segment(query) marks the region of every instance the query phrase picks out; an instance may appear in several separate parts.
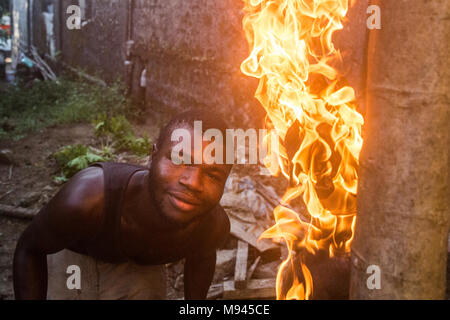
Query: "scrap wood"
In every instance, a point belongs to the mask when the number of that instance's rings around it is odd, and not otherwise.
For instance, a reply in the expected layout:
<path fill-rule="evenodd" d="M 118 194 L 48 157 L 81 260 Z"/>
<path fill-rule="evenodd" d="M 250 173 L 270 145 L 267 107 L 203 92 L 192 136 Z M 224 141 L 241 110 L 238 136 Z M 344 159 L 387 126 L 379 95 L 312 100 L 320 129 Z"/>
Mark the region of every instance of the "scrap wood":
<path fill-rule="evenodd" d="M 26 46 L 20 43 L 19 44 L 19 51 L 23 53 L 29 52 L 32 56 L 27 58 L 32 61 L 35 66 L 39 69 L 43 77 L 47 80 L 52 80 L 58 82 L 56 74 L 53 71 L 50 67 L 45 61 L 39 54 L 36 47 L 35 46 L 31 46 L 29 51 Z"/>
<path fill-rule="evenodd" d="M 237 251 L 235 268 L 234 279 L 235 287 L 241 289 L 245 288 L 247 283 L 247 270 L 248 248 L 248 243 L 247 243 L 243 241 L 238 241 L 238 247 Z"/>
<path fill-rule="evenodd" d="M 223 296 L 224 288 L 223 283 L 218 283 L 220 284 L 215 284 L 211 285 L 208 292 L 207 297 L 208 300 L 214 300 L 219 298 Z"/>
<path fill-rule="evenodd" d="M 230 233 L 237 238 L 241 240 L 246 242 L 257 249 L 258 251 L 262 253 L 270 251 L 278 255 L 281 251 L 280 247 L 268 239 L 264 239 L 258 240 L 259 237 L 263 230 L 256 232 L 249 232 L 245 230 L 240 222 L 236 219 L 230 216 L 230 221 L 231 227 Z"/>
<path fill-rule="evenodd" d="M 255 280 L 250 280 L 248 283 L 246 288 L 242 289 L 236 289 L 234 281 L 225 281 L 223 284 L 223 299 L 232 299 L 236 300 L 241 299 L 274 299 L 276 296 L 276 279 L 259 279 Z"/>
<path fill-rule="evenodd" d="M 31 59 L 36 66 L 41 72 L 45 79 L 48 80 L 57 81 L 57 77 L 48 64 L 41 57 L 34 46 L 32 46 L 31 49 L 32 58 Z"/>
<path fill-rule="evenodd" d="M 251 267 L 249 269 L 247 275 L 247 282 L 252 279 L 253 274 L 257 267 L 261 259 L 261 256 L 258 256 L 255 260 Z"/>
<path fill-rule="evenodd" d="M 31 219 L 36 216 L 37 212 L 37 211 L 20 207 L 16 207 L 7 205 L 4 205 L 0 204 L 0 215 L 6 216 L 9 217 L 27 219 Z"/>
<path fill-rule="evenodd" d="M 105 81 L 96 77 L 90 75 L 82 71 L 75 68 L 64 62 L 61 62 L 61 65 L 66 69 L 80 77 L 92 83 L 97 84 L 104 87 L 107 87 L 107 85 Z"/>

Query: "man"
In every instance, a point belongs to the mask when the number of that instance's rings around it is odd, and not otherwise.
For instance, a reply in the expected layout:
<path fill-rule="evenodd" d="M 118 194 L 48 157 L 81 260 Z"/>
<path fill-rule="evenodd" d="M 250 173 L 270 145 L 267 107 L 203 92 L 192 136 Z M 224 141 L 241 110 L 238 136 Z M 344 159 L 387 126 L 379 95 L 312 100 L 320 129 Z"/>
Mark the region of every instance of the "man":
<path fill-rule="evenodd" d="M 185 112 L 173 119 L 163 130 L 153 150 L 149 168 L 115 163 L 100 163 L 83 170 L 73 177 L 39 213 L 18 241 L 14 258 L 14 288 L 17 299 L 165 299 L 164 264 L 185 258 L 184 281 L 186 299 L 205 299 L 215 270 L 216 250 L 228 236 L 230 225 L 226 214 L 219 204 L 231 166 L 222 164 L 174 164 L 172 150 L 177 143 L 170 138 L 175 129 L 186 129 L 194 138 L 194 120 L 202 120 L 203 130 L 214 128 L 225 132 L 227 126 L 222 121 L 198 112 Z M 81 278 L 81 283 L 70 279 L 78 271 Z M 191 150 L 190 156 L 194 157 L 200 150 Z"/>

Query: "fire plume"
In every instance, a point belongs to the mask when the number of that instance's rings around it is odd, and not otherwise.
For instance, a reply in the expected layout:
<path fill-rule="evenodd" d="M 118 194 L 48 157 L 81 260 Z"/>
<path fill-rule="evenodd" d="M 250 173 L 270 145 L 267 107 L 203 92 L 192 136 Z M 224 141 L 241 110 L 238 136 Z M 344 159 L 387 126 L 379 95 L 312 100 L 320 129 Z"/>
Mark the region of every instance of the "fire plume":
<path fill-rule="evenodd" d="M 348 254 L 353 237 L 356 215 L 356 195 L 358 179 L 357 171 L 359 155 L 362 145 L 361 129 L 364 121 L 356 106 L 354 89 L 342 83 L 342 77 L 333 65 L 341 60 L 341 55 L 332 42 L 334 32 L 343 28 L 342 23 L 348 11 L 348 0 L 244 0 L 246 13 L 242 23 L 252 52 L 241 66 L 241 71 L 246 75 L 259 79 L 259 85 L 255 95 L 266 111 L 266 124 L 269 129 L 269 135 L 275 133 L 280 141 L 277 148 L 269 149 L 266 165 L 273 175 L 281 174 L 289 180 L 289 187 L 280 204 L 274 211 L 275 225 L 264 232 L 260 237 L 283 240 L 290 252 L 279 268 L 277 278 L 277 299 L 310 299 L 313 292 L 313 279 L 303 257 L 306 252 L 313 254 L 320 250 L 326 250 L 330 256 Z M 289 204 L 301 196 L 308 212 L 302 215 L 294 210 Z"/>

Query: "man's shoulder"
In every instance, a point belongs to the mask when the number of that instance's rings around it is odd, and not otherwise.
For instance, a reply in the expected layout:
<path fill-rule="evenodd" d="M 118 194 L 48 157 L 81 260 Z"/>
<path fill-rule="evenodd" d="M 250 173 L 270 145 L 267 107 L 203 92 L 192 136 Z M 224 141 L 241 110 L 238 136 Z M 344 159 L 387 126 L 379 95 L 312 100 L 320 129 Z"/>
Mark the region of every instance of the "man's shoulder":
<path fill-rule="evenodd" d="M 76 214 L 78 217 L 84 214 L 90 216 L 94 211 L 98 212 L 103 208 L 104 198 L 104 174 L 102 168 L 94 166 L 82 170 L 72 177 L 59 191 L 49 204 L 51 206 L 55 206 L 59 208 L 64 208 L 64 215 Z M 59 213 L 58 216 L 62 216 Z"/>
<path fill-rule="evenodd" d="M 81 203 L 94 199 L 101 200 L 104 196 L 104 173 L 102 167 L 92 166 L 80 171 L 67 182 L 59 192 L 59 196 L 67 201 L 66 205 L 71 206 L 77 206 Z"/>
<path fill-rule="evenodd" d="M 41 220 L 47 222 L 50 229 L 54 231 L 60 236 L 67 239 L 87 237 L 96 233 L 102 223 L 103 217 L 104 198 L 103 179 L 103 172 L 101 168 L 95 167 L 89 167 L 75 174 L 59 191 L 40 212 Z"/>

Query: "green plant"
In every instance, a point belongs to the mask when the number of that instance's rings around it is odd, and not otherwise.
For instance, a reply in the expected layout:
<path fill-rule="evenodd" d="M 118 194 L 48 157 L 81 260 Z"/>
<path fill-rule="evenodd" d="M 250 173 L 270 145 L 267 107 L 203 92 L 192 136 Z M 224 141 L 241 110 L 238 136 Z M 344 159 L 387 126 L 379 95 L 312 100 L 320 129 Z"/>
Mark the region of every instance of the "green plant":
<path fill-rule="evenodd" d="M 138 156 L 145 156 L 149 153 L 151 146 L 148 136 L 137 138 L 134 133 L 131 125 L 125 117 L 120 115 L 113 117 L 109 117 L 106 113 L 102 113 L 94 123 L 95 135 L 102 141 L 102 145 L 114 148 L 117 151 L 129 151 Z"/>
<path fill-rule="evenodd" d="M 114 156 L 109 148 L 105 148 L 99 152 L 88 146 L 80 145 L 73 145 L 65 146 L 52 155 L 61 169 L 61 174 L 53 179 L 58 182 L 65 182 L 79 171 L 84 169 L 96 162 L 103 162 L 112 160 Z"/>
<path fill-rule="evenodd" d="M 100 139 L 102 146 L 102 150 L 97 150 L 92 147 L 79 144 L 66 146 L 52 155 L 57 164 L 61 169 L 61 175 L 54 177 L 55 181 L 61 183 L 65 182 L 79 171 L 84 169 L 95 162 L 101 162 L 114 160 L 116 152 L 125 151 L 129 151 L 138 156 L 147 156 L 150 150 L 150 139 L 146 136 L 137 139 L 134 133 L 131 125 L 124 116 L 109 117 L 106 113 L 101 113 L 94 123 L 94 134 Z"/>
<path fill-rule="evenodd" d="M 19 83 L 15 86 L 11 86 L 4 90 L 0 91 L 0 138 L 19 139 L 28 133 L 53 125 L 91 121 L 96 118 L 98 114 L 107 113 L 110 117 L 121 114 L 126 115 L 134 109 L 130 102 L 123 96 L 120 84 L 116 83 L 108 87 L 85 82 L 85 80 L 62 77 L 57 81 L 43 81 L 35 80 L 30 83 Z"/>

